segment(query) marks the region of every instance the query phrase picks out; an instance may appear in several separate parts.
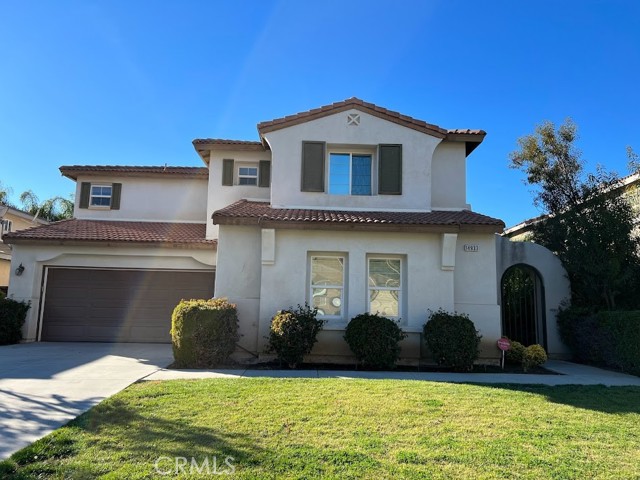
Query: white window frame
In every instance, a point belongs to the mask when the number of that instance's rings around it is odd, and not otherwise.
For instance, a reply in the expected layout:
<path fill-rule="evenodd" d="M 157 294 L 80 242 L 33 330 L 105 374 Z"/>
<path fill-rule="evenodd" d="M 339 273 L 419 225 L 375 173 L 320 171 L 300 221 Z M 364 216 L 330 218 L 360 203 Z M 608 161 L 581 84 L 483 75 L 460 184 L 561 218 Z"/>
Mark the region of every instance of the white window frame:
<path fill-rule="evenodd" d="M 93 182 L 90 186 L 89 204 L 89 208 L 96 209 L 110 209 L 112 204 L 113 196 L 113 184 L 93 184 Z M 98 187 L 103 188 L 107 187 L 111 189 L 111 195 L 94 195 L 93 192 L 94 187 Z M 93 198 L 109 198 L 109 205 L 93 205 Z"/>
<path fill-rule="evenodd" d="M 345 155 L 349 155 L 349 191 L 348 196 L 363 197 L 373 196 L 376 189 L 374 184 L 375 182 L 375 174 L 374 176 L 376 161 L 375 151 L 364 149 L 342 148 L 333 148 L 328 149 L 327 158 L 327 183 L 326 190 L 327 194 L 344 196 L 346 194 L 336 194 L 330 193 L 331 183 L 331 154 Z M 368 195 L 354 195 L 352 192 L 352 165 L 353 155 L 360 156 L 369 156 L 371 159 L 371 193 Z"/>
<path fill-rule="evenodd" d="M 309 253 L 309 259 L 308 263 L 309 267 L 308 272 L 308 292 L 309 304 L 312 308 L 314 307 L 313 296 L 313 289 L 332 289 L 341 290 L 341 315 L 318 315 L 318 318 L 333 321 L 341 321 L 345 319 L 346 311 L 346 300 L 347 286 L 346 282 L 347 278 L 346 274 L 347 266 L 347 255 L 338 253 L 334 254 L 330 253 Z M 317 258 L 342 259 L 342 264 L 343 268 L 342 275 L 342 285 L 315 285 L 312 283 L 313 275 L 313 259 Z"/>
<path fill-rule="evenodd" d="M 398 316 L 388 316 L 381 313 L 381 315 L 385 316 L 393 320 L 398 321 L 403 317 L 403 307 L 405 283 L 405 259 L 399 255 L 377 255 L 367 255 L 366 260 L 367 264 L 366 293 L 366 298 L 367 312 L 374 314 L 378 312 L 371 312 L 371 290 L 384 291 L 398 291 Z M 400 263 L 400 271 L 399 273 L 400 283 L 399 287 L 373 287 L 369 285 L 370 271 L 370 260 L 398 260 Z"/>
<path fill-rule="evenodd" d="M 10 233 L 12 230 L 12 221 L 8 219 L 4 219 L 0 220 L 0 238 L 7 233 Z"/>
<path fill-rule="evenodd" d="M 237 185 L 245 187 L 258 186 L 259 180 L 259 165 L 254 163 L 247 163 L 245 164 L 239 163 L 237 169 L 236 173 L 237 177 Z M 255 168 L 257 174 L 253 175 L 242 174 L 240 173 L 241 169 L 245 169 L 247 168 Z M 243 184 L 239 183 L 241 178 L 246 179 L 255 179 L 255 183 Z"/>

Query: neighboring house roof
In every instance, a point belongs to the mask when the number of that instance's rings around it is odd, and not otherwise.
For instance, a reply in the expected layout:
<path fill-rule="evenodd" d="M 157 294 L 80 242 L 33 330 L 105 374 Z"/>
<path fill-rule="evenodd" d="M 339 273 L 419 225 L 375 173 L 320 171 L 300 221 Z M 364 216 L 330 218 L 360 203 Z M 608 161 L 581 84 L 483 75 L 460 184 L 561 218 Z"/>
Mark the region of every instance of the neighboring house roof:
<path fill-rule="evenodd" d="M 67 177 L 73 180 L 77 180 L 78 176 L 83 175 L 110 174 L 114 174 L 129 176 L 159 176 L 191 178 L 208 178 L 208 169 L 204 167 L 159 166 L 129 166 L 107 165 L 103 166 L 83 165 L 73 165 L 69 166 L 61 166 L 59 169 L 63 176 Z"/>
<path fill-rule="evenodd" d="M 227 225 L 259 225 L 263 227 L 295 228 L 302 229 L 324 229 L 357 230 L 435 232 L 466 231 L 500 233 L 505 226 L 501 220 L 466 210 L 458 211 L 407 212 L 389 211 L 347 211 L 271 208 L 268 202 L 241 200 L 213 213 L 212 217 L 214 224 Z"/>
<path fill-rule="evenodd" d="M 273 131 L 315 120 L 351 109 L 355 109 L 377 117 L 442 139 L 458 142 L 466 142 L 466 155 L 470 154 L 483 140 L 486 135 L 485 130 L 473 129 L 445 129 L 436 125 L 384 108 L 357 98 L 352 98 L 280 118 L 262 122 L 257 125 L 260 138 L 264 140 L 264 134 Z M 194 147 L 205 163 L 209 162 L 209 150 L 243 150 L 260 151 L 269 150 L 268 142 L 219 139 L 196 139 L 192 142 Z"/>
<path fill-rule="evenodd" d="M 104 221 L 69 219 L 48 225 L 6 234 L 3 238 L 4 242 L 10 244 L 38 242 L 57 243 L 99 243 L 144 244 L 160 244 L 185 245 L 195 247 L 199 245 L 211 247 L 217 245 L 217 241 L 205 239 L 206 225 L 190 223 L 145 222 L 123 221 Z"/>
<path fill-rule="evenodd" d="M 532 230 L 535 225 L 550 216 L 549 214 L 544 214 L 539 216 L 527 219 L 515 225 L 504 230 L 503 235 L 512 238 L 526 233 Z M 636 173 L 621 178 L 611 185 L 607 186 L 603 191 L 616 191 L 640 181 L 640 174 Z M 640 209 L 640 205 L 632 205 L 632 207 L 636 209 Z M 622 195 L 625 195 L 624 190 Z"/>
<path fill-rule="evenodd" d="M 18 209 L 14 207 L 4 204 L 0 204 L 0 210 L 7 206 L 7 211 L 4 215 L 13 215 L 22 219 L 36 223 L 36 224 L 45 225 L 49 223 L 47 220 L 40 218 L 35 218 L 34 219 L 35 215 L 26 211 Z"/>

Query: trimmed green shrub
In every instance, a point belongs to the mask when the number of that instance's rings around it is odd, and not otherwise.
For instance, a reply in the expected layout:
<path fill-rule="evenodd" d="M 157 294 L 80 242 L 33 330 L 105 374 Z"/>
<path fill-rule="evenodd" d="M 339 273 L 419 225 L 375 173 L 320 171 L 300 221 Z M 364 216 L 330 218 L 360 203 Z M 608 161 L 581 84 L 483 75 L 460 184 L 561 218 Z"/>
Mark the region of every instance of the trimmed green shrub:
<path fill-rule="evenodd" d="M 317 319 L 317 308 L 311 308 L 306 302 L 304 306 L 299 305 L 295 310 L 292 306 L 287 310 L 278 311 L 271 322 L 268 351 L 276 353 L 278 360 L 286 364 L 291 368 L 296 368 L 298 364 L 302 363 L 304 356 L 310 353 L 325 322 L 324 320 Z"/>
<path fill-rule="evenodd" d="M 558 312 L 557 319 L 559 332 L 562 340 L 571 350 L 575 360 L 582 362 L 600 364 L 604 363 L 603 354 L 606 341 L 599 332 L 597 316 L 588 309 L 581 307 L 569 307 Z"/>
<path fill-rule="evenodd" d="M 171 333 L 175 365 L 179 368 L 212 368 L 226 361 L 230 355 L 234 352 L 236 343 L 239 339 L 237 310 L 235 305 L 228 302 L 226 298 L 203 300 L 182 300 L 173 311 Z"/>
<path fill-rule="evenodd" d="M 438 364 L 450 367 L 457 371 L 470 371 L 479 354 L 479 348 L 481 336 L 467 314 L 449 313 L 441 309 L 435 312 L 430 312 L 429 318 L 423 329 L 425 341 L 435 360 Z"/>
<path fill-rule="evenodd" d="M 640 311 L 605 311 L 597 313 L 591 313 L 584 309 L 569 308 L 558 313 L 558 321 L 562 339 L 570 348 L 574 357 L 577 361 L 616 368 L 640 376 L 640 320 Z"/>
<path fill-rule="evenodd" d="M 344 338 L 359 362 L 369 367 L 381 369 L 393 369 L 400 355 L 400 350 L 399 342 L 408 336 L 401 329 L 397 323 L 390 319 L 377 314 L 365 313 L 352 318 L 346 328 Z"/>
<path fill-rule="evenodd" d="M 597 332 L 602 338 L 599 344 L 600 348 L 600 353 L 605 365 L 613 367 L 635 375 L 640 375 L 640 311 L 623 311 L 601 312 L 597 315 Z"/>
<path fill-rule="evenodd" d="M 0 300 L 0 345 L 5 345 L 19 343 L 22 339 L 22 330 L 30 304 L 26 302 L 12 300 L 3 296 Z"/>
<path fill-rule="evenodd" d="M 525 372 L 530 369 L 538 367 L 544 364 L 547 360 L 547 355 L 544 349 L 541 345 L 535 344 L 527 347 L 524 352 L 522 364 Z"/>
<path fill-rule="evenodd" d="M 506 362 L 513 364 L 522 364 L 526 347 L 520 343 L 516 341 L 511 341 L 511 348 L 505 352 L 505 358 Z"/>

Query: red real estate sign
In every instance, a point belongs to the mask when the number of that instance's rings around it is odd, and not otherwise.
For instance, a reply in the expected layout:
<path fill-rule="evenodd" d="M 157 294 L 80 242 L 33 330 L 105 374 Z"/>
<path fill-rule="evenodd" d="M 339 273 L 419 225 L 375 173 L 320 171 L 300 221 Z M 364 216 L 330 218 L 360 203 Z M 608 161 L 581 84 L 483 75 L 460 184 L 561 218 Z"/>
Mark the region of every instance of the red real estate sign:
<path fill-rule="evenodd" d="M 505 351 L 509 350 L 511 348 L 511 344 L 509 339 L 504 337 L 502 338 L 501 338 L 497 341 L 497 345 L 500 350 Z"/>

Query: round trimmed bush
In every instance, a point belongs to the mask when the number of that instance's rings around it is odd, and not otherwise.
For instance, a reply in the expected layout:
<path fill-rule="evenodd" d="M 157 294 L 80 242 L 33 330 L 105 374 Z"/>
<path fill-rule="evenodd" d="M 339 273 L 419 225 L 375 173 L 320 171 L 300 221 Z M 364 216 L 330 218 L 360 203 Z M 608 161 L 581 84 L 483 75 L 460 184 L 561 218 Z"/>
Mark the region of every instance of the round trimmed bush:
<path fill-rule="evenodd" d="M 547 355 L 544 349 L 541 345 L 535 344 L 536 345 L 531 345 L 526 348 L 523 357 L 523 367 L 525 372 L 530 369 L 538 367 L 544 364 L 548 360 Z"/>
<path fill-rule="evenodd" d="M 310 353 L 324 324 L 324 320 L 317 319 L 317 309 L 310 307 L 306 302 L 304 306 L 297 305 L 299 308 L 280 311 L 274 316 L 271 322 L 268 351 L 275 352 L 280 361 L 288 364 L 290 368 L 296 368 L 298 364 L 302 363 L 304 356 Z"/>
<path fill-rule="evenodd" d="M 423 329 L 425 341 L 435 360 L 438 364 L 450 367 L 457 371 L 470 371 L 479 354 L 479 348 L 481 337 L 467 314 L 449 313 L 441 309 L 430 313 L 429 318 Z"/>
<path fill-rule="evenodd" d="M 399 357 L 400 351 L 399 342 L 407 337 L 397 323 L 390 319 L 377 314 L 365 313 L 353 317 L 346 328 L 344 338 L 359 362 L 369 367 L 381 369 L 393 369 Z"/>
<path fill-rule="evenodd" d="M 226 298 L 203 300 L 182 300 L 173 311 L 171 332 L 175 366 L 179 368 L 212 368 L 226 361 L 233 352 L 239 338 L 238 331 L 238 321 L 236 305 L 228 302 Z"/>
<path fill-rule="evenodd" d="M 522 364 L 526 347 L 520 343 L 516 341 L 511 341 L 511 348 L 505 352 L 505 358 L 506 362 L 513 364 Z"/>

